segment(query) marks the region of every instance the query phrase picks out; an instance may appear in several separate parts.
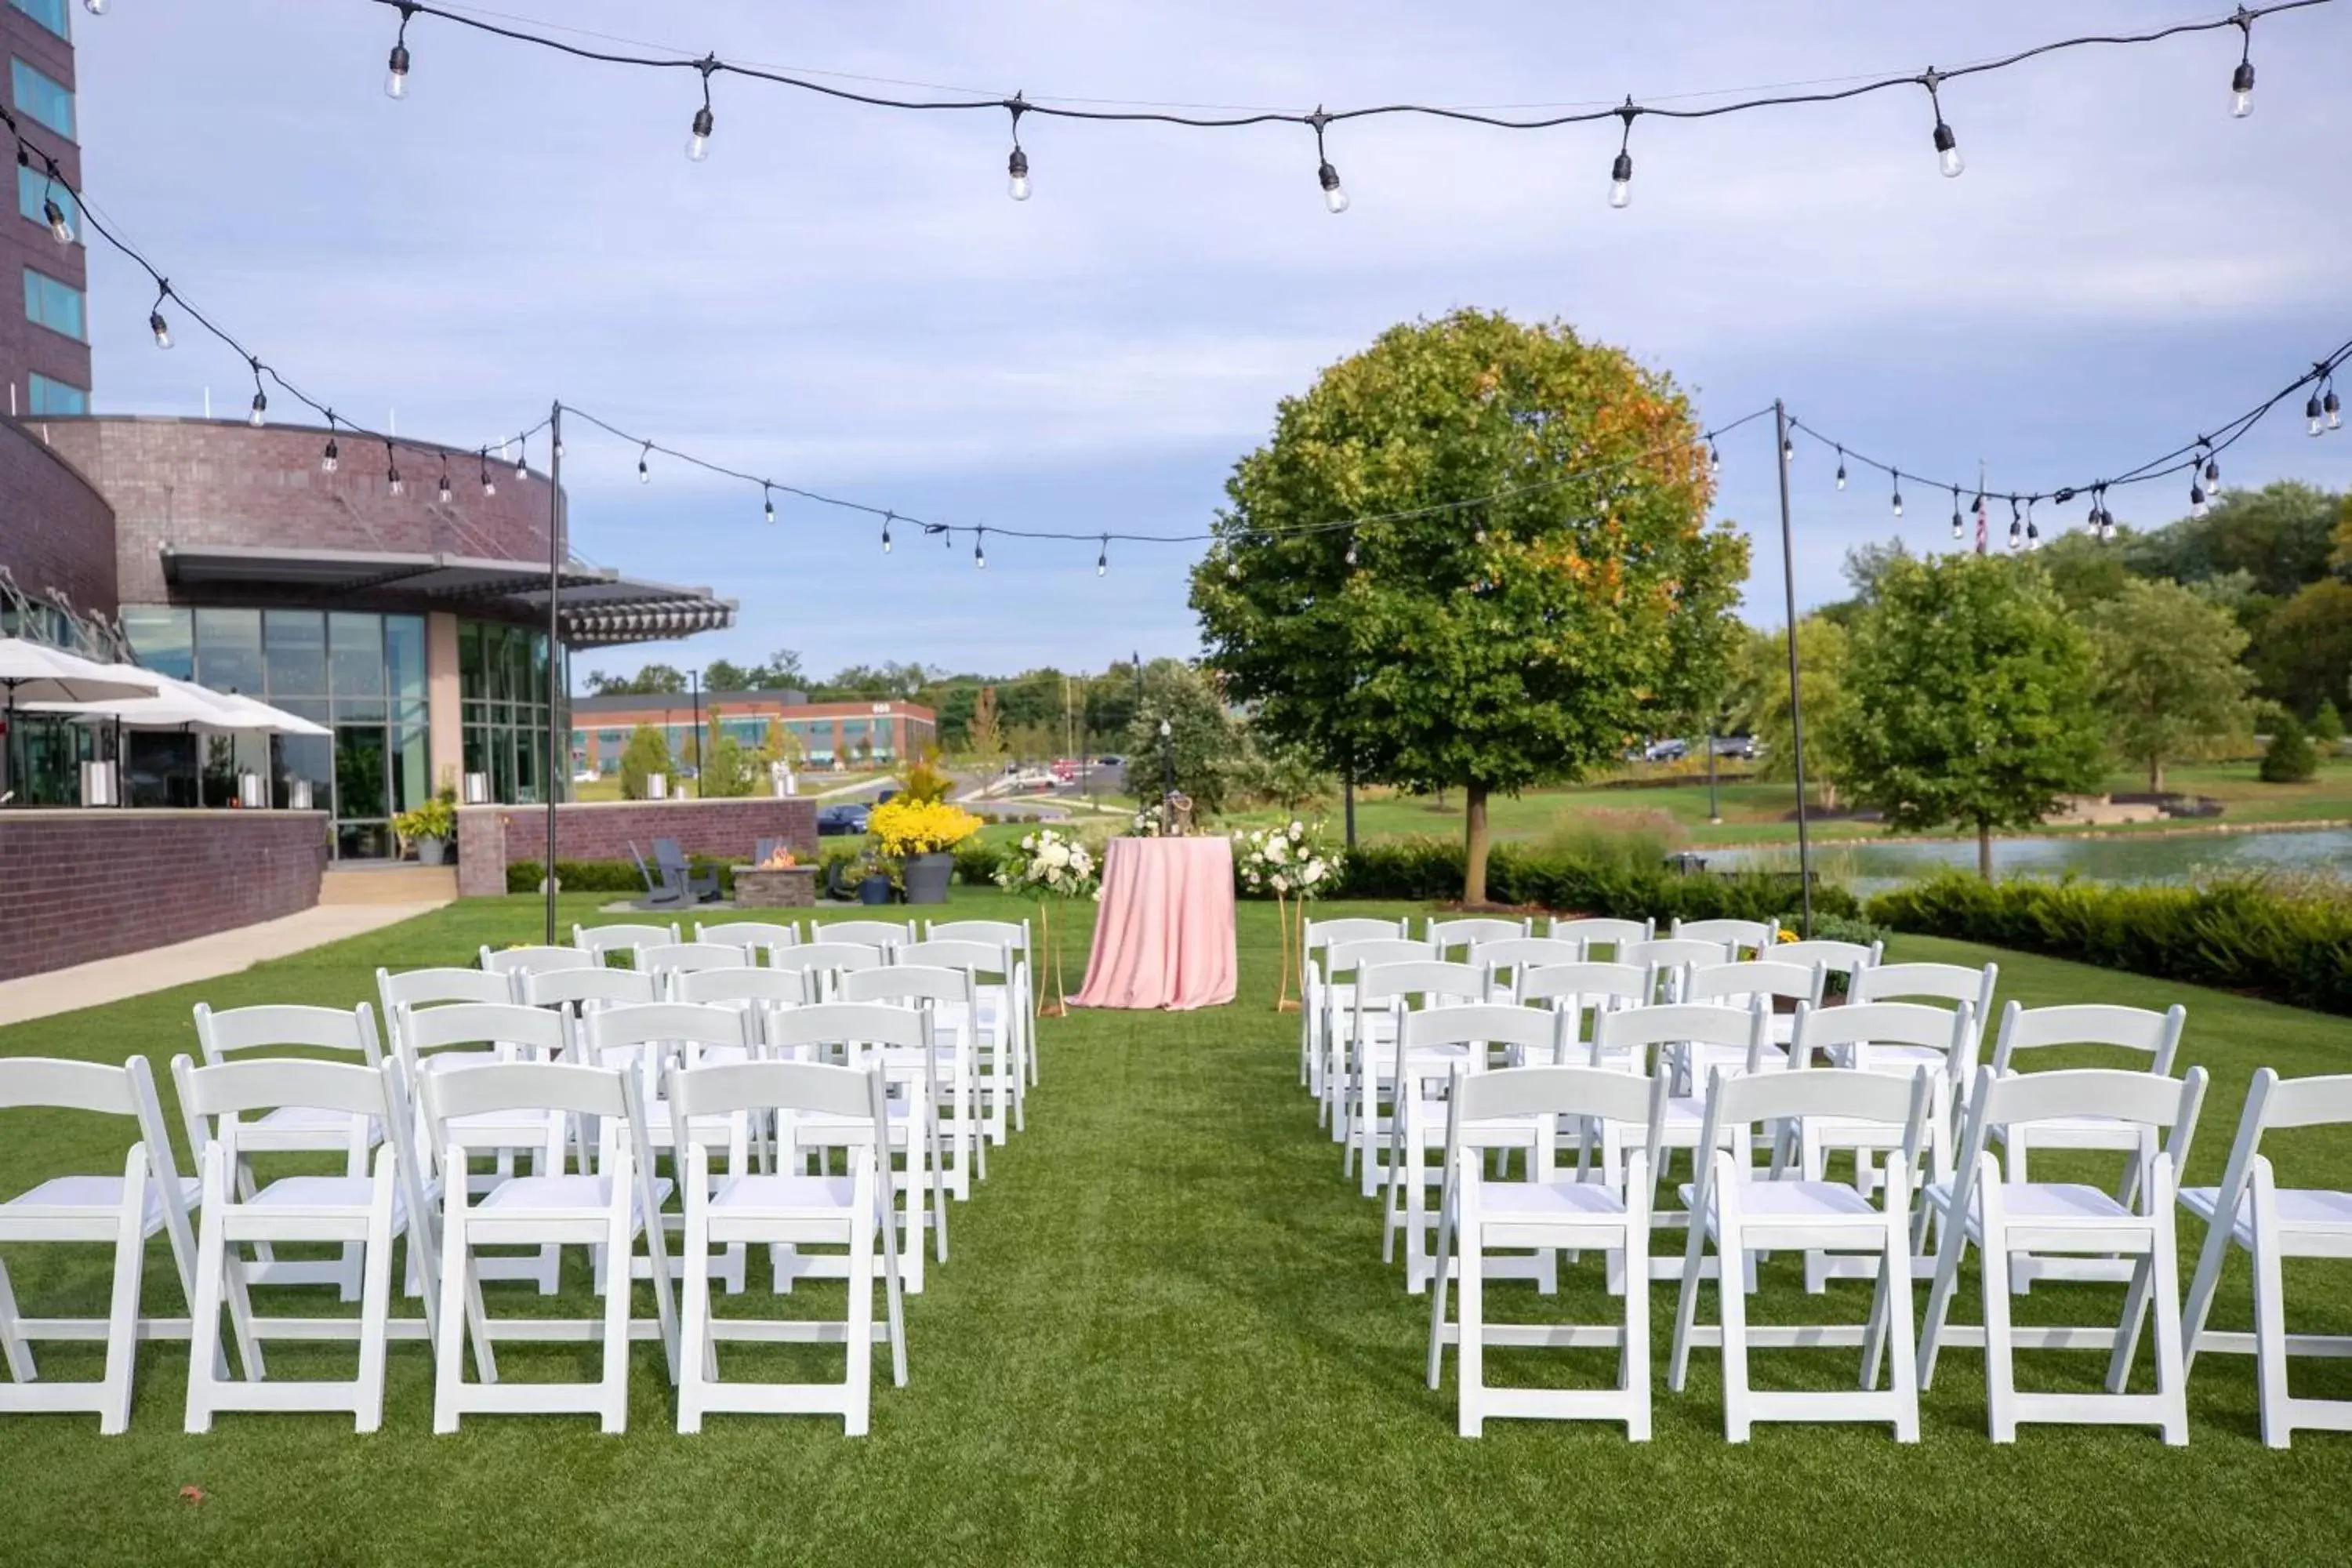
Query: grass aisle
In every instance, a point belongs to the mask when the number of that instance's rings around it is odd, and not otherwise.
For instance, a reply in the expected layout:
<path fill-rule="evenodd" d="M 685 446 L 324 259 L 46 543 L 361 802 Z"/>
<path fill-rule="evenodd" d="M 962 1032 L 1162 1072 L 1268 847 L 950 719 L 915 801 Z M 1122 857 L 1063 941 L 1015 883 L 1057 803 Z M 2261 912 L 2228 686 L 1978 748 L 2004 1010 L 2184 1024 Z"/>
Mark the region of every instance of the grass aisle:
<path fill-rule="evenodd" d="M 1915 1448 L 1864 1427 L 1764 1427 L 1745 1448 L 1723 1444 L 1713 1354 L 1697 1356 L 1688 1395 L 1663 1391 L 1672 1292 L 1660 1289 L 1657 1441 L 1634 1447 L 1601 1426 L 1495 1422 L 1476 1443 L 1454 1436 L 1452 1384 L 1433 1395 L 1420 1382 L 1426 1310 L 1380 1262 L 1376 1207 L 1355 1194 L 1296 1079 L 1296 1016 L 1276 1016 L 1272 910 L 1244 905 L 1240 1002 L 1195 1015 L 1083 1014 L 1045 1023 L 1029 1131 L 993 1155 L 990 1180 L 952 1217 L 953 1258 L 908 1309 L 911 1386 L 877 1385 L 872 1437 L 845 1442 L 832 1421 L 717 1416 L 699 1438 L 678 1437 L 657 1351 L 638 1347 L 629 1433 L 608 1439 L 577 1417 L 476 1418 L 455 1438 L 430 1435 L 430 1357 L 421 1345 L 394 1345 L 384 1431 L 362 1438 L 336 1416 L 225 1415 L 209 1437 L 180 1433 L 185 1350 L 146 1348 L 131 1435 L 101 1441 L 90 1418 L 0 1416 L 0 1562 L 1121 1562 L 1754 1561 L 2021 1559 L 2340 1561 L 2352 1517 L 2352 1438 L 2306 1433 L 2283 1456 L 2258 1445 L 2250 1361 L 2208 1356 L 2191 1382 L 2192 1447 L 2175 1452 L 2142 1432 L 2032 1427 L 2013 1448 L 1985 1441 L 1980 1356 L 1948 1352 Z M 373 966 L 466 962 L 476 944 L 533 935 L 530 900 L 478 902 L 204 986 L 0 1031 L 0 1051 L 109 1058 L 193 1049 L 192 1001 L 352 1003 L 372 995 Z M 2028 1000 L 2187 1001 L 2190 1056 L 2217 1070 L 2195 1163 L 2201 1180 L 2218 1176 L 2249 1072 L 2265 1061 L 2293 1074 L 2352 1066 L 2345 1022 L 2033 958 L 2004 955 L 2004 993 Z M 0 1190 L 120 1162 L 117 1131 L 94 1119 L 0 1114 Z M 106 1263 L 94 1247 L 61 1266 L 47 1248 L 7 1254 L 27 1310 L 99 1309 Z M 2289 1271 L 2293 1325 L 2352 1333 L 2352 1268 L 2308 1265 Z M 2352 1148 L 2328 1134 L 2279 1147 L 2281 1181 L 2345 1180 Z M 1756 1316 L 1860 1316 L 1860 1289 L 1809 1303 L 1776 1263 Z M 1850 1375 L 1845 1353 L 1759 1358 L 1759 1381 L 1819 1387 Z M 2030 1297 L 2028 1315 L 2096 1321 L 2116 1293 L 2082 1289 Z M 1498 1373 L 1557 1378 L 1606 1375 L 1601 1358 L 1498 1359 Z M 1588 1267 L 1546 1311 L 1595 1319 L 1610 1310 Z M 2029 1376 L 2080 1386 L 2101 1357 L 2028 1357 Z M 2299 1373 L 2300 1390 L 2352 1396 L 2352 1368 Z M 162 1247 L 152 1248 L 150 1311 L 177 1310 Z M 2225 1286 L 2217 1324 L 2247 1321 L 2243 1268 Z M 1958 944 L 1906 940 L 1901 956 L 1968 959 Z M 958 913 L 1018 909 L 992 894 L 958 889 Z"/>

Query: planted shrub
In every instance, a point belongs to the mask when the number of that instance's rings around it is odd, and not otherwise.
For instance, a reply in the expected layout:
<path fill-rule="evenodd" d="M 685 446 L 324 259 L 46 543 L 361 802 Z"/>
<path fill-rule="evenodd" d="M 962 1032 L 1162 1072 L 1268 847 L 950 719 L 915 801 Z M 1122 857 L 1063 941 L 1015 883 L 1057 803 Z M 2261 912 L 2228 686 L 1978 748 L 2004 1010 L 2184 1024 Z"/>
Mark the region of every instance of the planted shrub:
<path fill-rule="evenodd" d="M 2317 769 L 2317 752 L 2294 719 L 2286 716 L 2278 722 L 2259 765 L 2259 777 L 2266 783 L 2297 783 L 2311 780 Z"/>
<path fill-rule="evenodd" d="M 1637 865 L 1615 857 L 1602 860 L 1508 843 L 1496 846 L 1489 859 L 1487 893 L 1494 902 L 1560 911 L 1628 918 L 1779 920 L 1794 926 L 1801 895 L 1795 876 L 1775 874 L 1682 875 L 1659 865 Z M 1347 859 L 1335 897 L 1433 901 L 1460 899 L 1464 887 L 1465 852 L 1460 841 L 1416 837 L 1360 846 Z M 1832 883 L 1814 889 L 1815 915 L 1856 916 L 1860 907 L 1851 892 Z"/>
<path fill-rule="evenodd" d="M 562 891 L 642 895 L 646 889 L 635 864 L 626 860 L 560 860 L 556 861 L 559 884 Z M 510 893 L 538 893 L 542 879 L 542 863 L 535 860 L 510 861 L 507 868 L 507 890 Z M 727 860 L 692 855 L 688 860 L 694 871 L 717 870 L 722 896 L 732 897 L 732 865 Z"/>

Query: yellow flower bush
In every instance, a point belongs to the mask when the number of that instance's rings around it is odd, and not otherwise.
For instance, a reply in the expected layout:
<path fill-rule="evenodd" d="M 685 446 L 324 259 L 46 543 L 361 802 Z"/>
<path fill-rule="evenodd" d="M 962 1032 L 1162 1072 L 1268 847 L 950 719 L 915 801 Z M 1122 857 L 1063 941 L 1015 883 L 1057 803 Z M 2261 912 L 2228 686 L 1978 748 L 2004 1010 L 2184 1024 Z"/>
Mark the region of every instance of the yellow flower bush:
<path fill-rule="evenodd" d="M 982 820 L 960 807 L 944 802 L 915 802 L 900 797 L 873 808 L 868 818 L 868 833 L 883 855 L 898 858 L 946 851 L 979 831 Z"/>

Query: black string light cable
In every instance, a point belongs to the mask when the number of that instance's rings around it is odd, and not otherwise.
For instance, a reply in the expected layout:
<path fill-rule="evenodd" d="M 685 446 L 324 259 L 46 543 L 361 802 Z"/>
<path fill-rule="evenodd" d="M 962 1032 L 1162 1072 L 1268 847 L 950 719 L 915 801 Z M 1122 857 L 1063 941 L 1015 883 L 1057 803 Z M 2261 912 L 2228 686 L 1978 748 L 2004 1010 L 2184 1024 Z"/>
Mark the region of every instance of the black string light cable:
<path fill-rule="evenodd" d="M 2030 545 L 2041 537 L 2031 509 L 2042 500 L 2061 506 L 2087 496 L 2093 503 L 2085 524 L 2102 540 L 2112 536 L 2116 521 L 2107 508 L 2107 491 L 2187 474 L 2191 516 L 2202 518 L 2221 482 L 2220 455 L 2251 433 L 2272 411 L 2303 395 L 2306 435 L 2316 437 L 2342 429 L 2341 403 L 2335 387 L 2335 375 L 2352 362 L 2352 339 L 2326 353 L 2294 381 L 2206 433 L 2135 466 L 2114 474 L 2040 489 L 1979 492 L 1979 509 L 1988 495 L 2011 501 L 2016 519 L 2011 530 L 2012 542 Z M 1917 470 L 1874 459 L 1792 415 L 1790 428 L 1837 452 L 1841 482 L 1849 461 L 1889 475 L 1895 490 L 1894 515 L 1902 516 L 1900 488 L 1903 476 L 1951 491 L 1955 500 L 1954 536 L 1964 531 L 1958 503 L 1961 484 L 1926 478 Z"/>
<path fill-rule="evenodd" d="M 2037 44 L 1955 67 L 1850 79 L 1805 90 L 1766 91 L 1710 103 L 1681 103 L 1666 98 L 1639 104 L 1630 94 L 1619 106 L 1574 107 L 1546 114 L 1515 115 L 1490 109 L 1399 102 L 1305 112 L 1268 108 L 1192 113 L 1172 105 L 1113 106 L 1102 100 L 1046 100 L 961 93 L 950 97 L 898 97 L 816 79 L 817 73 L 779 69 L 717 57 L 636 53 L 557 37 L 509 17 L 408 0 L 366 0 L 400 14 L 386 90 L 395 99 L 406 95 L 408 26 L 419 16 L 583 61 L 646 69 L 698 71 L 703 91 L 688 154 L 698 163 L 707 154 L 711 124 L 709 80 L 719 73 L 867 107 L 915 112 L 1006 111 L 1013 118 L 1013 145 L 1009 163 L 1009 194 L 1017 201 L 1029 197 L 1028 159 L 1017 134 L 1024 113 L 1099 123 L 1154 123 L 1190 129 L 1229 130 L 1283 123 L 1303 125 L 1315 132 L 1318 182 L 1328 211 L 1344 212 L 1349 203 L 1325 145 L 1328 127 L 1353 120 L 1397 116 L 1424 117 L 1512 131 L 1540 131 L 1618 120 L 1622 127 L 1608 198 L 1615 208 L 1630 205 L 1632 171 L 1629 134 L 1643 114 L 1694 121 L 1773 109 L 1832 105 L 1894 89 L 1925 89 L 1933 118 L 1931 139 L 1943 174 L 1956 178 L 1965 168 L 1956 134 L 1945 119 L 1941 91 L 1956 81 L 2009 69 L 2053 55 L 2088 48 L 2142 46 L 2232 28 L 2242 33 L 2241 58 L 2231 76 L 2231 113 L 2241 118 L 2251 111 L 2253 78 L 2250 42 L 2256 20 L 2331 4 L 2336 0 L 2286 0 L 2137 32 L 2077 35 Z"/>

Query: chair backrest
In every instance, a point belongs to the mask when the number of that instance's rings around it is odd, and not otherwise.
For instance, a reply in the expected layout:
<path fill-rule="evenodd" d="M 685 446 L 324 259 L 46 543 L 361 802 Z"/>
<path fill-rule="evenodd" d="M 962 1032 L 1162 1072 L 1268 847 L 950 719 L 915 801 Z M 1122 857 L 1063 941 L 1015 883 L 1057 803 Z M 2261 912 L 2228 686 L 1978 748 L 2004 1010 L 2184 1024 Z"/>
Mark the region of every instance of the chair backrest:
<path fill-rule="evenodd" d="M 1360 1010 L 1381 1011 L 1392 999 L 1418 996 L 1433 1002 L 1442 998 L 1475 1003 L 1485 995 L 1485 973 L 1478 966 L 1425 956 L 1399 962 L 1360 964 L 1357 969 L 1356 999 Z"/>
<path fill-rule="evenodd" d="M 946 1002 L 968 1004 L 973 999 L 973 983 L 971 972 L 956 968 L 894 964 L 887 967 L 850 972 L 839 975 L 836 987 L 838 999 L 845 1002 Z"/>
<path fill-rule="evenodd" d="M 1660 1150 L 1669 1079 L 1664 1074 L 1649 1079 L 1586 1066 L 1548 1065 L 1457 1073 L 1453 1081 L 1447 1134 L 1449 1183 L 1453 1180 L 1466 1134 L 1481 1123 L 1522 1122 L 1530 1118 L 1562 1118 L 1612 1121 L 1647 1129 L 1642 1150 Z M 1538 1161 L 1549 1165 L 1554 1138 L 1538 1141 Z"/>
<path fill-rule="evenodd" d="M 1366 917 L 1345 917 L 1320 921 L 1309 920 L 1303 922 L 1302 947 L 1307 953 L 1312 954 L 1339 943 L 1368 940 L 1402 939 L 1408 937 L 1408 921 L 1402 918 L 1393 921 Z"/>
<path fill-rule="evenodd" d="M 713 1005 L 751 1005 L 793 1006 L 810 1000 L 810 984 L 804 972 L 795 969 L 743 967 L 676 973 L 669 978 L 670 999 L 682 1003 Z"/>
<path fill-rule="evenodd" d="M 192 1283 L 194 1243 L 175 1161 L 147 1058 L 132 1055 L 120 1067 L 72 1059 L 0 1056 L 0 1109 L 60 1109 L 134 1118 L 161 1205 L 166 1229 L 184 1289 Z"/>
<path fill-rule="evenodd" d="M 1970 1003 L 1976 1011 L 1979 1027 L 1991 1012 L 1991 1002 L 1998 977 L 1998 965 L 1989 963 L 1980 969 L 1948 963 L 1920 962 L 1874 965 L 1855 975 L 1848 994 L 1849 1003 L 1931 998 L 1943 1001 Z"/>
<path fill-rule="evenodd" d="M 1635 1006 L 1604 1011 L 1595 1016 L 1590 1059 L 1594 1066 L 1606 1065 L 1612 1057 L 1629 1057 L 1641 1071 L 1661 1047 L 1685 1044 L 1741 1049 L 1748 1053 L 1748 1070 L 1760 1070 L 1769 1032 L 1769 1015 L 1760 999 L 1747 1008 L 1710 1003 Z"/>
<path fill-rule="evenodd" d="M 1616 949 L 1617 963 L 1645 965 L 1654 971 L 1687 966 L 1716 965 L 1733 962 L 1734 949 L 1725 942 L 1691 938 L 1659 938 L 1621 944 Z"/>
<path fill-rule="evenodd" d="M 497 951 L 485 944 L 480 950 L 480 967 L 487 972 L 507 975 L 562 969 L 598 967 L 601 962 L 597 954 L 574 947 L 525 945 Z"/>
<path fill-rule="evenodd" d="M 659 1001 L 651 1004 L 611 1006 L 593 1010 L 581 1018 L 578 1037 L 589 1061 L 601 1065 L 604 1052 L 649 1046 L 685 1046 L 691 1051 L 712 1047 L 752 1049 L 756 1033 L 751 1015 L 742 1009 L 720 1005 Z"/>
<path fill-rule="evenodd" d="M 1640 964 L 1586 962 L 1533 967 L 1515 977 L 1516 998 L 1524 1005 L 1574 999 L 1580 1007 L 1639 1005 L 1647 999 L 1650 972 Z"/>
<path fill-rule="evenodd" d="M 688 864 L 687 858 L 678 840 L 668 837 L 654 837 L 652 843 L 656 862 L 665 872 L 684 871 Z"/>
<path fill-rule="evenodd" d="M 1818 964 L 1828 972 L 1850 977 L 1862 969 L 1876 965 L 1883 955 L 1883 941 L 1862 943 L 1824 939 L 1814 939 L 1788 942 L 1778 942 L 1765 956 L 1773 962 L 1803 965 Z"/>
<path fill-rule="evenodd" d="M 2015 1069 L 2015 1052 L 2058 1047 L 2103 1047 L 2144 1053 L 2151 1058 L 2147 1070 L 2162 1076 L 2171 1073 L 2185 1023 L 2185 1007 L 2176 1004 L 2164 1012 L 2113 1005 L 2075 1004 L 2028 1009 L 2012 1000 L 2003 1009 L 1991 1066 L 1996 1072 L 2006 1074 Z"/>
<path fill-rule="evenodd" d="M 772 947 L 795 945 L 799 940 L 798 928 L 793 924 L 777 921 L 735 921 L 717 922 L 697 922 L 695 939 L 697 943 L 714 943 L 744 947 L 757 952 Z"/>
<path fill-rule="evenodd" d="M 397 1028 L 394 1021 L 403 1007 L 419 1010 L 444 1003 L 501 1003 L 512 1000 L 512 987 L 507 976 L 481 970 L 453 967 L 428 968 L 395 973 L 381 967 L 376 971 L 378 999 L 387 1028 Z"/>
<path fill-rule="evenodd" d="M 1678 994 L 1680 1000 L 1693 1002 L 1725 1000 L 1743 1003 L 1753 996 L 1820 1004 L 1826 973 L 1818 965 L 1785 963 L 1769 961 L 1742 961 L 1720 964 L 1695 965 L 1685 973 Z"/>
<path fill-rule="evenodd" d="M 459 1072 L 430 1074 L 420 1087 L 426 1120 L 434 1127 L 436 1148 L 462 1131 L 450 1126 L 467 1118 L 526 1110 L 545 1111 L 634 1121 L 627 1076 L 616 1069 L 570 1063 L 530 1062 L 483 1065 Z"/>
<path fill-rule="evenodd" d="M 541 1059 L 554 1059 L 566 1050 L 570 1043 L 567 1021 L 561 1013 L 512 1002 L 452 1005 L 404 1011 L 397 1034 L 402 1058 L 413 1068 L 417 1058 L 434 1052 L 462 1048 L 476 1052 L 500 1047 L 516 1047 Z"/>
<path fill-rule="evenodd" d="M 278 1055 L 292 1050 L 326 1050 L 357 1057 L 373 1071 L 383 1059 L 372 1010 L 365 1003 L 348 1010 L 307 1005 L 266 1005 L 215 1011 L 201 1002 L 194 1009 L 195 1030 L 206 1064 L 217 1065 L 235 1053 L 252 1052 Z"/>
<path fill-rule="evenodd" d="M 1923 1067 L 1906 1076 L 1844 1068 L 1818 1068 L 1783 1073 L 1732 1075 L 1718 1067 L 1710 1072 L 1699 1149 L 1730 1148 L 1736 1169 L 1748 1177 L 1757 1152 L 1753 1130 L 1759 1124 L 1815 1118 L 1904 1127 L 1903 1151 L 1916 1179 L 1932 1093 L 1930 1074 Z M 1804 1176 L 1801 1167 L 1782 1167 L 1792 1179 Z"/>
<path fill-rule="evenodd" d="M 1001 944 L 972 940 L 935 938 L 907 943 L 893 952 L 893 964 L 961 969 L 975 975 L 1010 975 L 1014 963 L 1006 948 Z"/>
<path fill-rule="evenodd" d="M 668 1096 L 675 1114 L 680 1117 L 713 1116 L 770 1110 L 849 1118 L 876 1117 L 875 1138 L 887 1139 L 882 1091 L 877 1077 L 859 1068 L 807 1062 L 770 1060 L 671 1069 Z"/>
<path fill-rule="evenodd" d="M 520 972 L 511 978 L 517 998 L 526 1005 L 537 1007 L 574 1006 L 592 1002 L 603 1004 L 642 1004 L 658 1000 L 659 984 L 656 973 L 645 969 L 589 968 Z"/>
<path fill-rule="evenodd" d="M 599 963 L 605 963 L 615 952 L 635 953 L 638 950 L 651 945 L 676 943 L 681 939 L 677 923 L 619 922 L 592 927 L 573 925 L 573 946 L 595 955 Z"/>
<path fill-rule="evenodd" d="M 790 947 L 770 948 L 769 960 L 771 968 L 820 977 L 883 967 L 888 961 L 889 949 L 877 945 L 843 942 L 813 941 Z"/>
<path fill-rule="evenodd" d="M 800 1055 L 814 1048 L 843 1047 L 845 1059 L 855 1062 L 869 1047 L 920 1050 L 932 1042 L 930 1020 L 920 1009 L 883 1002 L 821 1003 L 797 1007 L 766 1009 L 763 1023 L 766 1046 L 779 1058 Z"/>
<path fill-rule="evenodd" d="M 1581 946 L 1572 942 L 1547 937 L 1517 936 L 1475 942 L 1468 949 L 1467 961 L 1486 970 L 1490 976 L 1502 970 L 1511 970 L 1515 980 L 1526 971 L 1539 967 L 1573 963 L 1582 961 Z"/>
<path fill-rule="evenodd" d="M 1436 946 L 1442 954 L 1455 948 L 1527 936 L 1532 931 L 1532 919 L 1514 921 L 1493 917 L 1465 917 L 1442 921 L 1431 916 L 1424 929 L 1424 937 Z"/>
<path fill-rule="evenodd" d="M 2069 1068 L 2004 1075 L 1990 1065 L 1979 1068 L 1970 1096 L 1958 1173 L 1963 1183 L 1972 1180 L 1986 1151 L 1991 1127 L 2029 1127 L 2036 1121 L 2096 1117 L 2138 1125 L 2163 1135 L 2176 1172 L 2185 1166 L 2207 1084 L 2205 1068 L 2194 1066 L 2179 1079 L 2153 1072 L 2112 1068 Z"/>
<path fill-rule="evenodd" d="M 1435 959 L 1440 956 L 1429 943 L 1398 937 L 1363 938 L 1329 943 L 1324 951 L 1321 973 L 1327 979 L 1357 971 L 1362 966 Z"/>
<path fill-rule="evenodd" d="M 923 925 L 923 941 L 946 940 L 981 942 L 1010 949 L 1026 957 L 1031 949 L 1031 932 L 1027 921 L 959 920 L 947 921 L 926 921 Z"/>
<path fill-rule="evenodd" d="M 1527 1052 L 1528 1061 L 1560 1062 L 1566 1055 L 1565 1015 L 1506 1004 L 1480 1003 L 1410 1011 L 1397 1007 L 1399 1051 L 1421 1050 L 1444 1046 L 1516 1046 Z M 1473 1051 L 1471 1061 L 1483 1066 L 1485 1052 Z"/>
<path fill-rule="evenodd" d="M 2253 1161 L 2260 1152 L 2263 1137 L 2271 1129 L 2289 1131 L 2315 1126 L 2352 1123 L 2352 1074 L 2324 1075 L 2285 1079 L 2267 1066 L 2254 1073 L 2218 1193 L 2214 1212 L 2218 1216 L 2238 1214 Z"/>
<path fill-rule="evenodd" d="M 292 1107 L 341 1112 L 359 1118 L 383 1118 L 389 1110 L 384 1074 L 380 1068 L 355 1064 L 299 1058 L 263 1058 L 197 1067 L 184 1055 L 174 1059 L 173 1069 L 184 1114 L 213 1120 L 224 1129 L 243 1114 Z"/>
<path fill-rule="evenodd" d="M 1617 962 L 1630 962 L 1622 951 L 1627 944 L 1653 941 L 1655 937 L 1655 920 L 1636 921 L 1601 917 L 1563 920 L 1554 918 L 1549 921 L 1548 934 L 1553 939 L 1576 942 L 1584 951 L 1581 956 L 1590 960 L 1594 946 L 1610 946 Z"/>
<path fill-rule="evenodd" d="M 1968 1003 L 1950 1010 L 1913 1003 L 1851 1003 L 1840 1007 L 1799 1006 L 1791 1042 L 1801 1065 L 1811 1062 L 1816 1053 L 1850 1047 L 1852 1067 L 1857 1070 L 1885 1070 L 1883 1060 L 1874 1056 L 1874 1047 L 1898 1046 L 1931 1048 L 1945 1054 L 1948 1074 L 1964 1079 L 1973 1076 L 1973 1029 Z"/>
<path fill-rule="evenodd" d="M 751 967 L 755 961 L 749 948 L 721 943 L 692 942 L 647 946 L 638 951 L 638 965 L 657 976 L 714 969 Z"/>
<path fill-rule="evenodd" d="M 1751 950 L 1759 956 L 1778 942 L 1779 928 L 1777 921 L 1754 921 L 1727 918 L 1685 921 L 1676 919 L 1672 922 L 1669 934 L 1674 938 L 1722 942 L 1732 949 L 1732 957 L 1737 958 L 1741 949 Z"/>
<path fill-rule="evenodd" d="M 855 943 L 888 949 L 916 941 L 913 921 L 894 921 L 873 919 L 858 919 L 824 922 L 811 921 L 807 938 L 814 943 L 834 942 Z"/>

